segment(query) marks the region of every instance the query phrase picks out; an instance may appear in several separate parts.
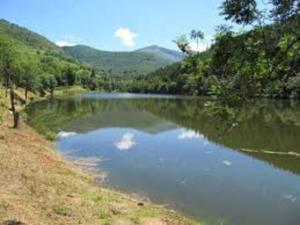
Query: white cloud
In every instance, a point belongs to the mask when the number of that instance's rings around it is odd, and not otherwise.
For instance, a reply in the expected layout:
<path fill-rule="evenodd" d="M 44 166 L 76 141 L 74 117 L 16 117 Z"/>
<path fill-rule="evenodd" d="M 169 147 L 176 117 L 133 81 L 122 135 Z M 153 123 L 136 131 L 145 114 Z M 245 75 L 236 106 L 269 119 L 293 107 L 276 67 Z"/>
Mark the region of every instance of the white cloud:
<path fill-rule="evenodd" d="M 201 138 L 205 137 L 203 135 L 191 130 L 184 130 L 178 137 L 178 139 L 182 139 L 180 140 L 187 139 L 192 139 Z"/>
<path fill-rule="evenodd" d="M 65 40 L 59 40 L 61 41 L 56 41 L 55 44 L 60 47 L 70 46 L 68 47 L 73 46 L 77 45 L 72 42 Z"/>
<path fill-rule="evenodd" d="M 135 40 L 137 36 L 137 34 L 133 32 L 128 28 L 118 28 L 114 33 L 114 37 L 116 37 L 120 39 L 122 43 L 125 47 L 134 47 L 136 43 L 135 44 Z"/>
<path fill-rule="evenodd" d="M 198 44 L 198 46 L 196 42 L 191 42 L 189 45 L 190 50 L 194 52 L 203 52 L 207 50 L 208 49 L 210 45 L 206 43 L 202 43 L 204 42 Z"/>
<path fill-rule="evenodd" d="M 56 41 L 55 44 L 60 47 L 69 46 L 74 46 L 82 42 L 83 40 L 82 38 L 74 36 L 75 35 L 66 34 L 68 35 L 64 35 L 61 39 L 61 40 Z"/>
<path fill-rule="evenodd" d="M 121 140 L 115 143 L 116 148 L 117 148 L 122 151 L 130 150 L 132 147 L 136 145 L 135 141 L 134 140 L 134 135 L 131 133 L 126 133 L 122 136 Z"/>

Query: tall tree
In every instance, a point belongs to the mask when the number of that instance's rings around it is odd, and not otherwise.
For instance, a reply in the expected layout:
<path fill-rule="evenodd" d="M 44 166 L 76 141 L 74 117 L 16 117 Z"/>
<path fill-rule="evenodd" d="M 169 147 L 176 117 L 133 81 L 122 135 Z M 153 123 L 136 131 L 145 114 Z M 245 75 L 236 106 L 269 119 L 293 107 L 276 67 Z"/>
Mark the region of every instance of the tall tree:
<path fill-rule="evenodd" d="M 92 69 L 89 81 L 89 85 L 88 85 L 91 90 L 96 90 L 97 86 L 97 79 L 96 74 L 94 69 Z"/>
<path fill-rule="evenodd" d="M 14 119 L 13 128 L 17 128 L 19 125 L 19 113 L 16 109 L 15 104 L 14 80 L 14 78 L 16 75 L 17 69 L 17 65 L 15 61 L 16 52 L 15 51 L 13 44 L 8 40 L 2 37 L 0 37 L 0 67 L 5 78 L 4 80 L 6 81 L 7 87 L 9 89 L 10 99 L 11 108 L 10 109 L 13 115 L 13 121 Z"/>
<path fill-rule="evenodd" d="M 252 23 L 257 19 L 258 13 L 257 8 L 257 4 L 255 0 L 225 0 L 222 5 L 221 8 L 221 15 L 224 15 L 226 20 L 231 20 L 237 24 L 248 25 Z"/>
<path fill-rule="evenodd" d="M 190 34 L 190 37 L 192 40 L 196 40 L 197 48 L 197 52 L 199 49 L 199 42 L 203 40 L 204 40 L 204 33 L 202 31 L 198 30 L 199 31 L 195 30 L 192 30 Z"/>
<path fill-rule="evenodd" d="M 300 0 L 271 0 L 271 2 L 273 5 L 273 9 L 271 10 L 272 14 L 272 15 L 277 21 L 281 21 L 287 19 L 287 18 L 296 14 L 299 13 L 300 9 Z"/>
<path fill-rule="evenodd" d="M 36 77 L 37 69 L 35 65 L 31 62 L 29 62 L 24 66 L 23 71 L 22 84 L 24 88 L 25 102 L 27 101 L 28 97 L 28 93 L 29 91 L 33 91 L 35 87 L 36 83 Z"/>
<path fill-rule="evenodd" d="M 69 67 L 68 67 L 66 71 L 66 75 L 65 73 L 67 84 L 69 86 L 73 86 L 75 83 L 76 79 L 76 75 L 74 71 Z"/>
<path fill-rule="evenodd" d="M 57 83 L 56 79 L 54 75 L 50 75 L 48 78 L 48 86 L 50 90 L 51 97 L 52 99 L 54 95 L 54 91 L 57 85 Z"/>

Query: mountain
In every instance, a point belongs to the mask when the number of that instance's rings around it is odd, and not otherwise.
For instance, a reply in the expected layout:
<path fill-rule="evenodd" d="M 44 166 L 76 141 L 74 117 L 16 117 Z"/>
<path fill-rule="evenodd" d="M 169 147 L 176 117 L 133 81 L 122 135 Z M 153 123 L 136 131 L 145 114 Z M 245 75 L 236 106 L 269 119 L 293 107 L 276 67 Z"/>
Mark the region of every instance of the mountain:
<path fill-rule="evenodd" d="M 173 62 L 177 62 L 182 60 L 183 59 L 183 55 L 182 53 L 178 51 L 172 50 L 155 45 L 151 45 L 153 46 L 146 47 L 135 51 L 136 52 L 144 52 L 148 53 L 155 54 L 160 57 L 163 58 L 169 59 L 173 61 Z"/>
<path fill-rule="evenodd" d="M 143 74 L 147 74 L 157 69 L 171 64 L 178 61 L 182 58 L 181 54 L 175 51 L 163 48 L 156 46 L 152 46 L 134 51 L 130 52 L 116 52 L 104 51 L 92 48 L 87 46 L 81 45 L 70 47 L 63 47 L 64 51 L 71 56 L 79 60 L 90 64 L 95 67 L 98 71 L 102 71 L 107 74 L 112 75 L 124 75 L 131 76 Z"/>

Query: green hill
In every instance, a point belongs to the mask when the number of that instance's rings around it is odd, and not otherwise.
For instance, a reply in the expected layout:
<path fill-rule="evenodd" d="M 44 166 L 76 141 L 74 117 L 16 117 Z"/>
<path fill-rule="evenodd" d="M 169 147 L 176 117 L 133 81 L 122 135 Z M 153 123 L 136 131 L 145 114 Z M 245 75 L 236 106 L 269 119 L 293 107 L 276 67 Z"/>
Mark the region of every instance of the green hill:
<path fill-rule="evenodd" d="M 46 38 L 25 28 L 9 22 L 1 18 L 0 23 L 0 44 L 5 41 L 9 41 L 14 47 L 18 60 L 21 64 L 25 64 L 29 61 L 34 64 L 41 70 L 37 71 L 40 73 L 59 73 L 65 67 L 73 67 L 78 69 L 81 67 L 88 67 L 88 65 L 84 65 L 63 52 L 60 48 Z"/>
<path fill-rule="evenodd" d="M 112 75 L 124 75 L 131 76 L 136 75 L 147 74 L 157 69 L 173 63 L 181 59 L 181 54 L 175 51 L 170 50 L 157 47 L 150 46 L 150 47 L 131 52 L 114 52 L 104 51 L 98 50 L 87 46 L 79 45 L 72 47 L 63 47 L 64 51 L 73 57 L 84 62 L 86 62 L 94 66 L 98 71 L 102 71 L 107 74 Z"/>
<path fill-rule="evenodd" d="M 24 87 L 25 83 L 30 81 L 31 89 L 41 89 L 39 88 L 47 89 L 49 79 L 55 77 L 55 82 L 57 86 L 74 85 L 75 83 L 82 84 L 83 79 L 90 76 L 92 67 L 84 62 L 80 62 L 68 55 L 60 48 L 46 38 L 25 28 L 9 22 L 1 18 L 0 23 L 0 45 L 1 49 L 12 49 L 14 53 L 14 63 L 17 68 L 14 74 L 14 83 L 18 86 Z M 68 82 L 68 79 L 73 82 Z"/>
<path fill-rule="evenodd" d="M 9 22 L 3 19 L 0 19 L 0 34 L 2 35 L 4 34 L 17 41 L 21 42 L 29 47 L 39 49 L 57 52 L 62 52 L 56 45 L 44 37 L 25 28 Z"/>

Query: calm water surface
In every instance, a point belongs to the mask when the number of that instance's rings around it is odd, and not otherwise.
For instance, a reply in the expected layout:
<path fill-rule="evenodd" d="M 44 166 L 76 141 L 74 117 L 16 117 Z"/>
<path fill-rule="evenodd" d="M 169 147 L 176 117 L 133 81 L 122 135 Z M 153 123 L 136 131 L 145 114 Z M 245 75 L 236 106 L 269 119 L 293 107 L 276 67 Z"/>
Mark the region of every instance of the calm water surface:
<path fill-rule="evenodd" d="M 162 96 L 119 94 L 86 94 L 72 98 L 40 102 L 29 106 L 27 110 L 30 115 L 30 123 L 40 131 L 51 136 L 58 134 L 57 147 L 65 156 L 76 159 L 86 159 L 107 174 L 105 182 L 114 188 L 130 193 L 137 193 L 148 198 L 157 203 L 165 204 L 180 211 L 186 215 L 214 225 L 300 225 L 300 103 L 284 101 L 279 102 L 261 101 L 235 109 L 237 117 L 235 121 L 220 120 L 209 115 L 203 106 L 204 101 L 200 99 Z"/>

